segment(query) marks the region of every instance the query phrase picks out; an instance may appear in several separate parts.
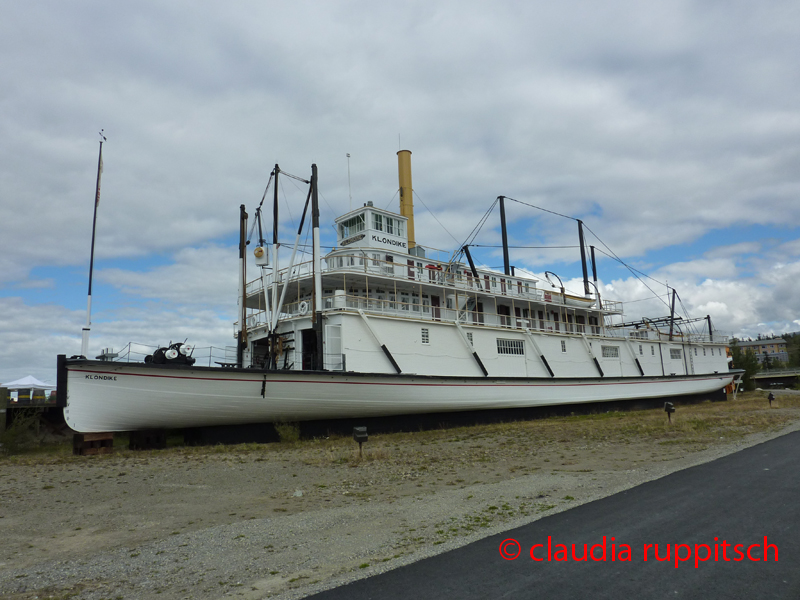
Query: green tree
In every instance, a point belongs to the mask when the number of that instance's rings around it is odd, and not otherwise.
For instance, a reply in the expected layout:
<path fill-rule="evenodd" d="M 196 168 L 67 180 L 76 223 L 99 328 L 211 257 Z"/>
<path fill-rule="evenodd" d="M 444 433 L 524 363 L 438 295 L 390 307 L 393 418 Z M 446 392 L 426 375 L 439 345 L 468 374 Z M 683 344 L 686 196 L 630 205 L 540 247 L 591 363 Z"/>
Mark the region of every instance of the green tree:
<path fill-rule="evenodd" d="M 800 367 L 800 333 L 794 333 L 790 334 L 786 334 L 782 337 L 787 341 L 788 365 L 790 367 Z"/>
<path fill-rule="evenodd" d="M 753 376 L 759 371 L 760 367 L 755 352 L 751 349 L 745 350 L 738 346 L 737 340 L 733 339 L 730 346 L 732 360 L 732 367 L 738 369 L 742 369 L 746 372 L 743 377 L 743 383 L 745 390 L 750 391 L 754 390 L 756 386 Z"/>

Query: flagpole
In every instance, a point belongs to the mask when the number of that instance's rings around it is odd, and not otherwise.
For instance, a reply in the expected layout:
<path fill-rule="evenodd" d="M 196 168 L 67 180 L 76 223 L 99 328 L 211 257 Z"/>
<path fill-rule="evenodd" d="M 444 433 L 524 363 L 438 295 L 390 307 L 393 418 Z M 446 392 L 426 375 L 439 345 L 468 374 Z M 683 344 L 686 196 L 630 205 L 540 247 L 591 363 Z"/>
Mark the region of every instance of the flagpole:
<path fill-rule="evenodd" d="M 100 199 L 101 177 L 103 169 L 102 152 L 102 147 L 106 138 L 103 134 L 102 128 L 100 134 L 98 165 L 97 171 L 96 190 L 94 208 L 89 274 L 87 308 L 86 324 L 82 331 L 82 335 L 81 356 L 86 357 L 88 353 L 88 349 L 91 320 L 92 290 L 92 283 L 96 228 L 97 211 Z"/>

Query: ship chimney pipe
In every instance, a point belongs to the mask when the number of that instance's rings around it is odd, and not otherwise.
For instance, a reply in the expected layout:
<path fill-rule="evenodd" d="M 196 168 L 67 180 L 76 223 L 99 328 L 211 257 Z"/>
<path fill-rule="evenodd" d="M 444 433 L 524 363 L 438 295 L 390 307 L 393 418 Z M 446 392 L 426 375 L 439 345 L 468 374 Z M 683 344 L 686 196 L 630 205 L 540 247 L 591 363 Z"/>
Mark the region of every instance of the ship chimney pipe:
<path fill-rule="evenodd" d="M 397 152 L 398 158 L 399 189 L 400 197 L 400 214 L 408 218 L 407 225 L 408 245 L 409 249 L 416 247 L 414 229 L 413 194 L 411 168 L 411 151 L 407 150 L 401 150 Z"/>

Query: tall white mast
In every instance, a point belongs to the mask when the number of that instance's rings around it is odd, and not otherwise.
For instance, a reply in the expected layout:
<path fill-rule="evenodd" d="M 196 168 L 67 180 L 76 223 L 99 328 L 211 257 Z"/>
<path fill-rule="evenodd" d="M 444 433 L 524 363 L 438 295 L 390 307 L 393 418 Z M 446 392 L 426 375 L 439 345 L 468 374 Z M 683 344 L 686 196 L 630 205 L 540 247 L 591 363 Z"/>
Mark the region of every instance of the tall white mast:
<path fill-rule="evenodd" d="M 86 324 L 82 331 L 81 355 L 86 357 L 88 353 L 88 349 L 91 320 L 92 289 L 93 268 L 96 228 L 97 211 L 100 199 L 101 177 L 103 169 L 102 150 L 103 143 L 106 139 L 101 128 L 99 134 L 101 138 L 100 142 L 97 173 L 92 234 L 90 257 L 87 308 Z"/>

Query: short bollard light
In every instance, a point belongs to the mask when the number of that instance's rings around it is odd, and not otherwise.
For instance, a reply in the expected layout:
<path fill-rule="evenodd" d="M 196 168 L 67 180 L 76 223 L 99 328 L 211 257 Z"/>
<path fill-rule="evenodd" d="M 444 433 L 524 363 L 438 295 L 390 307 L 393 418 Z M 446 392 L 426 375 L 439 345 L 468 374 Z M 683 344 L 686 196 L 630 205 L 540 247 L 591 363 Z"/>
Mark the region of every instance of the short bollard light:
<path fill-rule="evenodd" d="M 362 458 L 362 444 L 368 441 L 367 427 L 353 427 L 353 438 L 359 445 L 359 457 Z"/>
<path fill-rule="evenodd" d="M 671 423 L 671 414 L 675 412 L 675 408 L 673 403 L 671 402 L 665 402 L 664 407 L 665 412 L 667 413 L 669 422 Z"/>

